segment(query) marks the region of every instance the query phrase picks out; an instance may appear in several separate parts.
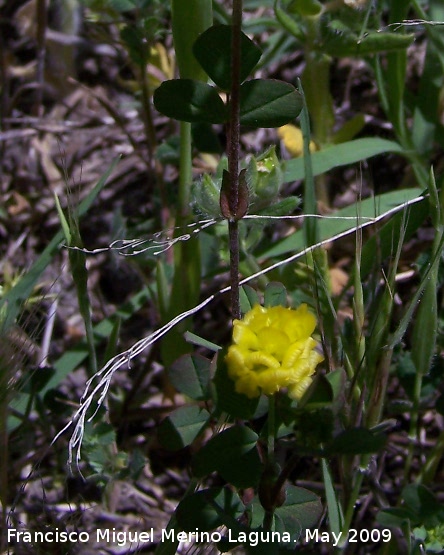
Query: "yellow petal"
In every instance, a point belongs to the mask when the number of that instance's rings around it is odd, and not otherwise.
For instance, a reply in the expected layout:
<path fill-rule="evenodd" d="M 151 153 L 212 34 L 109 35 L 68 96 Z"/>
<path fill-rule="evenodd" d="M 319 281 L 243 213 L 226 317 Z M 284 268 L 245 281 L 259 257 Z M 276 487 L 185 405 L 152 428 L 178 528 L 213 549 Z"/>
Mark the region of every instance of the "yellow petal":
<path fill-rule="evenodd" d="M 289 337 L 285 332 L 278 329 L 270 328 L 264 328 L 256 334 L 257 340 L 261 350 L 275 356 L 278 360 L 282 360 L 283 357 L 289 342 Z"/>
<path fill-rule="evenodd" d="M 296 400 L 300 399 L 311 384 L 312 383 L 312 379 L 311 377 L 307 377 L 302 380 L 294 384 L 288 388 L 288 393 L 290 397 Z"/>
<path fill-rule="evenodd" d="M 233 333 L 233 339 L 235 343 L 247 349 L 258 349 L 260 345 L 257 335 L 251 330 L 251 328 L 241 322 L 238 325 L 234 326 Z"/>
<path fill-rule="evenodd" d="M 294 157 L 298 157 L 303 155 L 303 137 L 301 129 L 291 124 L 287 124 L 279 128 L 277 131 L 279 137 L 282 141 L 287 151 Z M 317 150 L 316 144 L 312 141 L 310 141 L 310 152 L 313 152 Z"/>
<path fill-rule="evenodd" d="M 245 361 L 248 368 L 257 372 L 272 368 L 279 368 L 280 364 L 276 358 L 271 355 L 261 351 L 248 354 L 249 355 L 245 357 Z"/>

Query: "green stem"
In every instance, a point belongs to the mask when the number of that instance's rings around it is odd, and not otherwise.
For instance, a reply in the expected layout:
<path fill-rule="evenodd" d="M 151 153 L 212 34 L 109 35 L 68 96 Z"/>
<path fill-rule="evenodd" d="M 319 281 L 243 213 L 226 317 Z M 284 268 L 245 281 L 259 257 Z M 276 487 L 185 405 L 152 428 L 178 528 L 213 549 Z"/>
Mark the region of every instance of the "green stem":
<path fill-rule="evenodd" d="M 152 158 L 156 145 L 156 136 L 153 121 L 150 101 L 151 95 L 147 71 L 146 71 L 145 67 L 140 67 L 141 79 L 141 86 L 143 110 L 142 112 L 143 116 L 143 121 L 149 154 Z"/>
<path fill-rule="evenodd" d="M 268 410 L 267 433 L 267 458 L 266 467 L 273 475 L 275 468 L 275 395 L 268 395 Z M 266 530 L 271 530 L 273 523 L 274 512 L 273 508 L 266 508 L 263 524 L 263 528 Z M 275 490 L 276 485 L 275 483 L 271 493 L 273 496 L 277 493 Z M 270 487 L 269 483 L 266 487 Z"/>
<path fill-rule="evenodd" d="M 376 378 L 373 382 L 371 388 L 370 398 L 367 404 L 369 408 L 366 418 L 366 427 L 372 428 L 380 423 L 384 406 L 384 402 L 386 393 L 393 353 L 393 348 L 387 347 L 383 350 L 382 356 L 376 369 Z"/>
<path fill-rule="evenodd" d="M 79 250 L 70 249 L 69 253 L 69 257 L 71 265 L 71 272 L 76 289 L 80 313 L 84 323 L 86 338 L 89 354 L 89 363 L 91 376 L 96 374 L 98 369 L 96 348 L 95 347 L 95 341 L 92 318 L 92 311 L 88 288 L 88 271 L 86 267 L 85 254 Z M 83 247 L 77 232 L 76 246 Z"/>
<path fill-rule="evenodd" d="M 438 324 L 438 310 L 436 293 L 438 286 L 439 263 L 433 262 L 424 289 L 420 304 L 416 314 L 416 320 L 412 336 L 412 359 L 416 369 L 413 397 L 413 404 L 411 413 L 409 435 L 410 440 L 407 459 L 404 469 L 404 482 L 407 483 L 411 469 L 415 448 L 414 441 L 419 438 L 419 429 L 421 394 L 424 376 L 431 364 L 436 347 L 436 343 Z M 432 173 L 429 189 L 432 206 L 432 219 L 436 233 L 434 239 L 432 251 L 432 260 L 440 259 L 442 255 L 442 240 L 444 235 L 443 216 L 436 186 Z"/>
<path fill-rule="evenodd" d="M 345 512 L 343 525 L 341 531 L 341 539 L 338 546 L 340 548 L 346 544 L 351 524 L 354 514 L 356 502 L 358 498 L 362 484 L 364 473 L 360 470 L 356 477 L 348 502 L 347 507 Z M 363 464 L 368 464 L 369 460 L 369 456 L 366 454 L 361 462 Z"/>
<path fill-rule="evenodd" d="M 411 412 L 409 432 L 409 439 L 408 452 L 404 468 L 404 484 L 407 484 L 409 477 L 415 449 L 414 441 L 418 438 L 419 432 L 419 407 L 422 387 L 423 375 L 421 372 L 417 371 L 415 375 L 415 379 L 413 397 L 413 404 Z"/>
<path fill-rule="evenodd" d="M 320 35 L 320 17 L 306 17 L 305 21 L 307 26 L 307 32 L 304 44 L 304 54 L 306 65 L 302 77 L 302 81 L 305 91 L 306 102 L 312 122 L 312 134 L 315 140 L 319 145 L 324 146 L 330 142 L 335 119 L 333 101 L 330 90 L 330 72 L 332 60 L 329 56 L 318 54 L 317 45 Z M 325 206 L 329 206 L 329 195 L 325 176 L 321 175 L 314 181 L 316 189 L 317 200 Z"/>
<path fill-rule="evenodd" d="M 304 185 L 304 214 L 317 214 L 317 192 L 314 179 L 310 150 L 309 151 L 310 137 L 310 121 L 305 93 L 301 82 L 299 79 L 298 87 L 303 99 L 303 106 L 300 118 L 303 137 L 304 167 L 305 174 Z M 303 225 L 306 247 L 311 246 L 317 243 L 319 235 L 318 226 L 318 219 L 311 217 L 305 220 Z"/>
<path fill-rule="evenodd" d="M 179 205 L 177 226 L 185 223 L 189 215 L 190 194 L 192 179 L 192 156 L 191 123 L 187 122 L 180 122 L 180 165 L 179 188 Z"/>
<path fill-rule="evenodd" d="M 196 304 L 200 293 L 200 246 L 190 241 L 182 241 L 174 246 L 174 276 L 165 321 L 168 321 Z M 176 236 L 182 232 L 181 228 L 189 223 L 190 213 L 190 194 L 192 179 L 191 134 L 191 124 L 186 122 L 180 122 L 180 159 L 178 200 L 176 220 Z M 162 352 L 163 362 L 167 366 L 180 356 L 189 351 L 189 346 L 183 338 L 183 334 L 192 321 L 188 319 L 183 321 L 163 339 Z"/>
<path fill-rule="evenodd" d="M 333 101 L 330 89 L 330 72 L 332 60 L 329 56 L 319 53 L 317 46 L 321 35 L 320 26 L 321 17 L 305 17 L 304 22 L 306 26 L 306 34 L 303 42 L 304 46 L 305 68 L 302 75 L 302 82 L 304 86 L 306 100 L 312 123 L 312 134 L 316 142 L 322 147 L 330 143 L 335 118 Z M 320 175 L 314 181 L 317 199 L 322 205 L 329 206 L 329 194 L 325 175 Z"/>
<path fill-rule="evenodd" d="M 422 467 L 419 475 L 417 479 L 417 483 L 427 484 L 431 483 L 434 478 L 439 465 L 443 459 L 444 453 L 444 430 L 438 438 L 435 445 L 429 455 L 425 463 Z"/>

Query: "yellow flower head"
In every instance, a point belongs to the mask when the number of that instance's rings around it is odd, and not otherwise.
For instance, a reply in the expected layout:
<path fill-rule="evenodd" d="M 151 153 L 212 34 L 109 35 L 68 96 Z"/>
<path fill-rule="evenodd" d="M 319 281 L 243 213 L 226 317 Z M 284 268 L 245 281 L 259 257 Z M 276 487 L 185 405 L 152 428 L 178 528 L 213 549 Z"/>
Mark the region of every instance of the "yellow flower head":
<path fill-rule="evenodd" d="M 238 393 L 242 393 L 251 398 L 257 397 L 262 393 L 270 395 L 286 387 L 291 398 L 300 399 L 310 384 L 317 365 L 323 360 L 323 356 L 314 350 L 318 343 L 311 337 L 316 325 L 316 318 L 308 309 L 306 303 L 295 309 L 289 309 L 279 306 L 265 308 L 257 305 L 240 320 L 234 320 L 233 343 L 229 348 L 226 358 L 229 376 L 235 381 L 235 388 Z"/>

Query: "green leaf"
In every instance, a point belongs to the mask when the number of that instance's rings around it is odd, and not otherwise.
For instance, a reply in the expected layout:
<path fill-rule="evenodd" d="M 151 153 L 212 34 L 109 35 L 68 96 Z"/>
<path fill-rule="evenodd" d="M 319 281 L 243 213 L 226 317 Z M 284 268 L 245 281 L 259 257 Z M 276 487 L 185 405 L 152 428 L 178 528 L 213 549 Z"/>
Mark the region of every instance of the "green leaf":
<path fill-rule="evenodd" d="M 262 469 L 262 465 L 256 447 L 258 436 L 249 427 L 236 425 L 221 432 L 208 441 L 204 446 L 194 457 L 192 461 L 193 474 L 200 478 L 215 471 L 220 473 L 223 478 L 238 488 L 253 487 L 258 483 Z"/>
<path fill-rule="evenodd" d="M 333 440 L 328 446 L 326 450 L 328 454 L 347 454 L 351 455 L 356 454 L 365 454 L 378 452 L 386 443 L 386 436 L 380 434 L 376 434 L 365 428 L 357 428 L 359 427 L 346 430 L 338 435 Z"/>
<path fill-rule="evenodd" d="M 413 328 L 411 353 L 417 372 L 423 375 L 428 374 L 432 359 L 435 352 L 438 329 L 438 306 L 437 291 L 439 288 L 438 276 L 439 270 L 439 265 L 442 259 L 442 246 L 439 252 L 439 245 L 444 232 L 441 225 L 442 218 L 439 198 L 434 176 L 432 170 L 429 181 L 429 200 L 432 224 L 435 228 L 435 234 L 432 251 L 432 256 L 435 261 L 429 274 L 426 283 L 416 316 L 416 320 Z"/>
<path fill-rule="evenodd" d="M 288 8 L 289 12 L 299 13 L 298 14 L 303 17 L 310 16 L 315 16 L 319 14 L 323 8 L 322 4 L 317 0 L 293 0 L 290 4 Z"/>
<path fill-rule="evenodd" d="M 184 332 L 184 337 L 186 341 L 192 344 L 203 347 L 214 352 L 216 352 L 222 349 L 222 347 L 199 336 L 189 331 Z"/>
<path fill-rule="evenodd" d="M 259 483 L 263 468 L 263 466 L 257 449 L 255 448 L 236 460 L 230 462 L 226 461 L 218 470 L 219 474 L 229 483 L 238 489 L 255 488 Z"/>
<path fill-rule="evenodd" d="M 339 408 L 344 405 L 346 394 L 345 395 L 346 389 L 347 378 L 345 370 L 343 368 L 339 368 L 333 371 L 332 371 L 325 375 L 326 380 L 329 382 L 333 391 L 333 398 L 335 406 Z"/>
<path fill-rule="evenodd" d="M 305 86 L 312 90 L 306 94 L 303 89 L 301 80 L 299 80 L 299 89 L 301 92 L 303 102 L 300 120 L 303 139 L 303 155 L 302 159 L 304 163 L 303 204 L 303 210 L 305 214 L 313 214 L 317 213 L 317 186 L 315 187 L 312 159 L 309 146 L 311 141 L 311 134 L 310 115 L 308 111 L 307 98 L 308 93 L 308 99 L 319 97 L 313 108 L 318 114 L 316 126 L 326 130 L 332 125 L 333 119 L 333 102 L 330 94 L 324 94 L 314 93 L 314 90 L 319 87 L 321 91 L 328 93 L 328 86 L 317 83 L 318 77 L 318 72 L 324 79 L 326 78 L 324 65 L 325 61 L 317 67 L 317 72 L 308 71 L 306 66 L 303 77 Z M 306 245 L 311 246 L 319 241 L 319 222 L 317 218 L 305 218 L 302 227 L 302 232 L 304 236 Z"/>
<path fill-rule="evenodd" d="M 286 532 L 290 534 L 290 538 L 288 547 L 283 541 L 280 545 L 282 551 L 278 551 L 277 553 L 285 553 L 284 549 L 287 548 L 292 552 L 294 552 L 294 547 L 301 535 L 302 529 L 297 517 L 290 513 L 285 514 L 283 518 L 277 511 L 274 514 L 274 529 L 282 535 Z M 266 551 L 262 554 L 265 555 Z"/>
<path fill-rule="evenodd" d="M 285 287 L 282 283 L 278 282 L 271 282 L 267 284 L 264 295 L 264 306 L 267 307 L 280 306 L 287 307 L 287 292 Z"/>
<path fill-rule="evenodd" d="M 160 144 L 157 149 L 155 155 L 158 160 L 164 165 L 169 164 L 175 165 L 179 165 L 180 156 L 179 152 L 180 144 L 180 137 L 177 135 L 173 135 Z"/>
<path fill-rule="evenodd" d="M 415 149 L 419 154 L 427 156 L 434 149 L 434 143 L 437 139 L 443 146 L 443 137 L 436 114 L 441 110 L 440 106 L 444 74 L 444 35 L 442 31 L 442 26 L 434 28 L 430 25 L 426 25 L 427 32 L 426 51 L 414 106 L 411 135 Z M 427 18 L 433 21 L 443 21 L 444 11 L 442 2 L 432 1 L 427 9 Z"/>
<path fill-rule="evenodd" d="M 302 107 L 302 101 L 299 92 L 291 85 L 282 81 L 272 80 L 255 79 L 243 83 L 240 88 L 240 121 L 242 125 L 256 128 L 263 127 L 279 127 L 296 118 L 299 114 Z"/>
<path fill-rule="evenodd" d="M 384 32 L 372 31 L 368 32 L 361 38 L 357 35 L 347 30 L 342 27 L 341 32 L 328 27 L 324 27 L 323 35 L 320 47 L 322 51 L 333 57 L 362 56 L 386 52 L 406 49 L 413 42 L 415 38 L 413 34 L 398 34 L 390 32 Z"/>
<path fill-rule="evenodd" d="M 437 291 L 439 287 L 437 280 L 439 257 L 437 257 L 435 266 L 430 274 L 425 286 L 423 294 L 419 303 L 419 307 L 417 311 L 412 336 L 412 359 L 419 374 L 424 375 L 428 374 L 435 351 L 436 347 L 436 341 L 438 330 L 438 318 Z"/>
<path fill-rule="evenodd" d="M 365 223 L 365 218 L 374 218 L 395 207 L 420 196 L 423 191 L 417 188 L 399 190 L 369 198 L 337 211 L 329 217 L 319 220 L 319 237 L 321 241 L 334 237 L 349 230 L 355 229 L 359 221 L 358 213 L 361 219 L 361 223 Z M 302 251 L 305 247 L 305 241 L 303 233 L 299 231 L 270 246 L 267 250 L 259 252 L 261 257 L 277 256 L 285 253 Z M 424 200 L 409 207 L 409 220 L 407 224 L 409 227 L 411 217 L 416 221 L 423 220 L 422 213 L 427 204 Z M 376 259 L 369 249 L 366 255 L 363 254 L 361 268 L 361 276 L 365 276 Z M 392 245 L 391 235 L 389 240 L 382 241 L 379 237 L 370 239 L 366 244 L 384 251 L 390 249 Z M 398 210 L 401 215 L 404 210 Z M 382 257 L 390 255 L 384 253 Z M 396 218 L 395 216 L 386 225 Z M 418 218 L 414 215 L 418 212 Z M 380 250 L 374 252 L 380 253 Z"/>
<path fill-rule="evenodd" d="M 54 198 L 57 211 L 60 222 L 64 235 L 66 244 L 69 246 L 72 244 L 72 240 L 70 226 L 61 206 L 59 199 L 56 193 L 54 191 Z"/>
<path fill-rule="evenodd" d="M 200 355 L 194 354 L 185 354 L 175 361 L 168 370 L 168 375 L 173 386 L 180 392 L 197 401 L 208 400 L 208 387 L 211 375 L 211 361 Z"/>
<path fill-rule="evenodd" d="M 418 522 L 424 524 L 428 529 L 444 522 L 444 505 L 442 505 L 428 488 L 420 484 L 409 484 L 402 490 L 402 497 L 408 509 L 415 513 Z"/>
<path fill-rule="evenodd" d="M 154 93 L 154 104 L 157 110 L 168 117 L 182 121 L 211 123 L 216 124 L 225 122 L 227 118 L 227 114 L 225 106 L 214 87 L 201 82 L 189 79 L 175 79 L 163 82 Z"/>
<path fill-rule="evenodd" d="M 313 383 L 311 384 L 310 389 L 313 389 L 307 393 L 307 403 L 302 402 L 298 407 L 302 405 L 306 411 L 320 408 L 323 406 L 332 404 L 333 398 L 333 392 L 332 387 L 325 375 L 321 375 L 317 376 Z"/>
<path fill-rule="evenodd" d="M 136 448 L 129 456 L 128 467 L 127 472 L 128 472 L 127 476 L 130 476 L 134 481 L 138 480 L 141 474 L 146 467 L 147 463 L 147 460 L 140 448 Z"/>
<path fill-rule="evenodd" d="M 305 29 L 301 22 L 301 18 L 298 18 L 299 21 L 297 21 L 280 7 L 277 1 L 275 3 L 275 14 L 277 20 L 289 34 L 295 37 L 299 42 L 304 43 L 306 39 Z"/>
<path fill-rule="evenodd" d="M 165 448 L 173 451 L 181 449 L 191 444 L 198 435 L 210 417 L 209 412 L 194 405 L 182 407 L 174 411 L 161 423 L 158 433 L 160 442 Z"/>
<path fill-rule="evenodd" d="M 255 305 L 260 304 L 259 297 L 255 289 L 247 285 L 245 285 L 240 288 L 240 298 L 241 310 L 242 314 L 245 314 L 251 310 Z"/>
<path fill-rule="evenodd" d="M 245 508 L 239 497 L 230 487 L 219 488 L 211 488 L 199 491 L 185 497 L 179 504 L 176 510 L 176 516 L 179 527 L 184 531 L 189 532 L 195 532 L 197 528 L 201 532 L 212 530 L 224 524 L 227 518 L 238 519 L 243 513 Z"/>
<path fill-rule="evenodd" d="M 250 194 L 253 198 L 254 209 L 250 208 L 250 213 L 256 209 L 256 206 L 261 207 L 268 205 L 277 200 L 282 183 L 283 176 L 280 163 L 275 151 L 277 147 L 273 146 L 255 159 L 253 157 L 249 163 L 247 171 L 248 172 L 247 179 L 250 189 Z"/>
<path fill-rule="evenodd" d="M 340 144 L 353 139 L 364 127 L 366 122 L 365 115 L 362 113 L 357 113 L 350 119 L 345 122 L 338 131 L 335 132 L 331 139 L 332 143 L 336 144 Z"/>
<path fill-rule="evenodd" d="M 202 67 L 217 86 L 226 91 L 231 90 L 232 42 L 232 27 L 227 25 L 215 25 L 200 35 L 194 44 L 193 49 L 194 55 Z M 261 56 L 261 51 L 243 32 L 241 35 L 240 83 L 244 81 L 257 64 Z"/>
<path fill-rule="evenodd" d="M 391 152 L 398 153 L 404 153 L 403 149 L 398 143 L 384 139 L 378 138 L 361 138 L 348 142 L 330 146 L 318 151 L 311 153 L 312 167 L 314 176 L 319 175 L 337 167 L 355 163 L 374 156 Z M 299 158 L 283 163 L 284 173 L 284 182 L 293 181 L 303 179 L 305 175 L 303 158 Z"/>
<path fill-rule="evenodd" d="M 328 510 L 328 519 L 330 530 L 337 538 L 342 528 L 344 519 L 341 504 L 336 494 L 336 490 L 333 482 L 328 464 L 328 462 L 323 457 L 322 462 L 322 469 L 325 488 L 325 493 Z"/>
<path fill-rule="evenodd" d="M 384 527 L 401 527 L 415 517 L 413 512 L 405 508 L 388 508 L 379 511 L 376 518 L 377 522 Z"/>
<path fill-rule="evenodd" d="M 214 218 L 219 218 L 221 214 L 220 202 L 221 186 L 221 179 L 212 177 L 207 173 L 203 175 L 201 182 L 196 181 L 192 184 L 191 189 L 192 205 L 194 206 L 197 213 Z"/>
<path fill-rule="evenodd" d="M 155 550 L 155 555 L 176 555 L 178 546 L 180 542 L 177 538 L 177 533 L 181 531 L 178 524 L 176 512 L 173 513 L 165 529 L 167 535 L 163 541 L 159 542 Z"/>
<path fill-rule="evenodd" d="M 243 394 L 236 392 L 234 381 L 229 377 L 224 358 L 226 351 L 221 353 L 218 358 L 218 365 L 214 381 L 216 401 L 216 408 L 218 413 L 226 413 L 234 418 L 251 419 L 254 414 L 259 402 L 259 398 L 250 399 Z"/>
<path fill-rule="evenodd" d="M 284 505 L 276 509 L 275 513 L 286 525 L 286 529 L 291 535 L 296 534 L 299 536 L 302 530 L 315 526 L 318 522 L 322 514 L 323 508 L 320 498 L 312 492 L 304 488 L 288 485 L 286 491 L 287 495 Z M 296 521 L 299 532 L 293 525 Z"/>

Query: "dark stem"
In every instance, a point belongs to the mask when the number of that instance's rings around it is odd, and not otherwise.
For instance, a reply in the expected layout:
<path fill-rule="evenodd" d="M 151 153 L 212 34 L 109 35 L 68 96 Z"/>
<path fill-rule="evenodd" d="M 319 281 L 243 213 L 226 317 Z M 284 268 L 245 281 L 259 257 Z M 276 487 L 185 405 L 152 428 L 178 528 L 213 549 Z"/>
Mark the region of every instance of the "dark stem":
<path fill-rule="evenodd" d="M 230 179 L 229 205 L 231 214 L 236 215 L 238 211 L 239 197 L 239 153 L 240 131 L 240 60 L 242 9 L 242 0 L 233 0 L 232 23 L 232 57 L 230 103 L 229 143 L 228 152 L 228 160 Z M 239 290 L 239 241 L 238 222 L 236 218 L 229 218 L 229 231 L 230 263 L 231 298 L 233 318 L 239 319 L 241 315 L 240 311 Z"/>
<path fill-rule="evenodd" d="M 274 512 L 272 511 L 267 510 L 264 517 L 263 524 L 263 529 L 266 531 L 271 531 L 273 523 Z"/>
<path fill-rule="evenodd" d="M 240 131 L 239 114 L 240 92 L 240 46 L 242 11 L 242 0 L 233 0 L 232 35 L 232 57 L 230 102 L 230 119 L 229 150 L 228 154 L 229 160 L 229 170 L 231 181 L 230 198 L 229 203 L 232 214 L 236 214 L 239 200 L 239 153 Z"/>
<path fill-rule="evenodd" d="M 231 294 L 231 302 L 233 319 L 240 319 L 241 315 L 240 309 L 239 288 L 239 241 L 238 220 L 229 220 L 228 225 L 229 238 L 230 256 L 230 272 Z"/>

